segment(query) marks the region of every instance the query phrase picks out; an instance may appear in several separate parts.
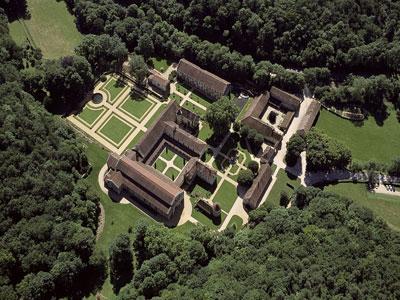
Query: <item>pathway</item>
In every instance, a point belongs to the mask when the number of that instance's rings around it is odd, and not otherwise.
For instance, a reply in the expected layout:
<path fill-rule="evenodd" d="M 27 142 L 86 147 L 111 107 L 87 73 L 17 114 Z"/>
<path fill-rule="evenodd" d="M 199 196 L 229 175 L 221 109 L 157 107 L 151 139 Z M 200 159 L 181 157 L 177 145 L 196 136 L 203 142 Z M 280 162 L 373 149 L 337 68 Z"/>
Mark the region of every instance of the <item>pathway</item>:
<path fill-rule="evenodd" d="M 128 82 L 128 88 L 122 93 L 118 95 L 116 100 L 111 104 L 105 98 L 100 105 L 96 105 L 96 107 L 105 107 L 107 110 L 95 124 L 91 129 L 78 120 L 73 115 L 67 118 L 73 125 L 99 142 L 109 150 L 118 154 L 123 153 L 133 138 L 141 131 L 145 132 L 148 130 L 145 126 L 148 122 L 158 110 L 163 103 L 158 100 L 151 95 L 147 95 L 148 98 L 155 103 L 155 104 L 147 114 L 140 122 L 136 120 L 123 111 L 117 108 L 126 100 L 130 93 L 132 88 L 136 89 L 132 83 Z M 98 130 L 112 114 L 115 114 L 128 122 L 135 127 L 134 131 L 124 138 L 124 142 L 118 147 L 113 144 L 97 133 Z M 95 88 L 94 93 L 100 92 L 100 89 L 108 82 L 107 80 L 104 84 Z"/>

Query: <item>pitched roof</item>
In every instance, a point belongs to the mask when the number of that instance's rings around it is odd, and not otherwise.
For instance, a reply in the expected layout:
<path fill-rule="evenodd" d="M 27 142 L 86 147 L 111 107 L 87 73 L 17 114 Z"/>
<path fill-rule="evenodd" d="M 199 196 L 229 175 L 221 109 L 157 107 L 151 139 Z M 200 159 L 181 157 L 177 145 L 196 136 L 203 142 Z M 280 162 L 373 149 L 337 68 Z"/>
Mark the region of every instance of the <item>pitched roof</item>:
<path fill-rule="evenodd" d="M 124 178 L 139 187 L 147 194 L 164 202 L 164 205 L 172 206 L 177 196 L 183 192 L 173 181 L 159 173 L 151 167 L 137 161 L 134 161 L 123 155 L 119 157 L 117 164 L 113 170 L 122 174 Z M 115 154 L 110 154 L 110 156 L 115 157 Z M 128 183 L 124 180 L 124 184 Z"/>
<path fill-rule="evenodd" d="M 321 103 L 320 102 L 316 100 L 312 100 L 305 115 L 303 117 L 300 123 L 298 130 L 309 131 L 311 128 L 319 112 L 321 107 Z"/>
<path fill-rule="evenodd" d="M 281 104 L 287 108 L 288 109 L 294 110 L 298 110 L 300 106 L 301 102 L 300 98 L 299 98 L 292 94 L 286 92 L 274 86 L 272 87 L 271 88 L 270 93 L 271 97 L 281 102 Z"/>
<path fill-rule="evenodd" d="M 283 120 L 279 126 L 281 130 L 286 131 L 289 127 L 294 117 L 295 113 L 296 112 L 290 111 L 288 111 L 285 115 L 285 116 Z"/>
<path fill-rule="evenodd" d="M 153 73 L 148 76 L 148 80 L 149 84 L 154 85 L 163 89 L 163 90 L 167 90 L 169 85 L 170 85 L 170 81 L 166 78 L 164 77 L 160 74 L 156 72 L 151 72 Z"/>
<path fill-rule="evenodd" d="M 207 71 L 185 59 L 180 59 L 177 69 L 178 75 L 181 73 L 191 78 L 193 78 L 200 82 L 204 85 L 210 87 L 214 90 L 219 92 L 224 95 L 226 91 L 230 86 L 230 82 L 227 81 L 208 71 Z"/>
<path fill-rule="evenodd" d="M 269 92 L 260 95 L 253 100 L 250 106 L 244 115 L 243 114 L 242 120 L 248 117 L 252 116 L 256 118 L 259 118 L 261 114 L 264 110 L 268 104 L 270 96 Z"/>
<path fill-rule="evenodd" d="M 264 193 L 267 188 L 272 176 L 272 170 L 269 164 L 261 164 L 258 175 L 257 176 L 254 180 L 252 185 L 251 186 L 247 191 L 244 196 L 244 204 L 248 206 L 252 209 L 256 208 Z"/>

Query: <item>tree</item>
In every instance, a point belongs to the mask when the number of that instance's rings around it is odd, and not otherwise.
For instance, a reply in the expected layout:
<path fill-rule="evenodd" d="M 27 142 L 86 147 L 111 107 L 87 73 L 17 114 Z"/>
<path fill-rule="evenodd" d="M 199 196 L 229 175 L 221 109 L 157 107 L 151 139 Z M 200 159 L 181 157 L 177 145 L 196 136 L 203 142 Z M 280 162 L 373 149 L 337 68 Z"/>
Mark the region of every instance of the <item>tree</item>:
<path fill-rule="evenodd" d="M 390 175 L 395 176 L 400 176 L 400 157 L 397 157 L 399 158 L 394 159 L 390 166 L 389 167 L 388 171 Z"/>
<path fill-rule="evenodd" d="M 128 51 L 124 43 L 116 36 L 112 36 L 104 34 L 98 36 L 90 34 L 84 36 L 80 44 L 76 47 L 75 52 L 80 55 L 86 58 L 92 67 L 93 71 L 97 76 L 104 72 L 109 71 L 115 71 L 120 70 L 124 61 L 127 59 Z"/>
<path fill-rule="evenodd" d="M 285 156 L 285 160 L 288 166 L 294 166 L 299 158 L 301 153 L 302 152 L 306 150 L 306 146 L 307 146 L 305 138 L 302 134 L 296 133 L 288 140 L 286 147 L 287 148 L 287 152 Z"/>
<path fill-rule="evenodd" d="M 254 173 L 252 174 L 257 174 L 258 172 L 259 166 L 258 162 L 257 162 L 253 160 L 252 160 L 248 162 L 247 167 Z"/>
<path fill-rule="evenodd" d="M 136 78 L 139 85 L 143 85 L 144 82 L 148 74 L 148 68 L 143 57 L 143 56 L 134 54 L 131 58 L 129 63 L 130 69 L 130 74 L 134 76 Z"/>
<path fill-rule="evenodd" d="M 286 191 L 282 191 L 280 195 L 280 206 L 287 207 L 290 202 L 290 200 L 289 196 Z"/>
<path fill-rule="evenodd" d="M 145 34 L 141 36 L 138 41 L 138 45 L 135 49 L 136 51 L 142 55 L 147 59 L 153 55 L 154 53 L 154 47 L 153 42 L 151 38 L 148 34 Z"/>
<path fill-rule="evenodd" d="M 58 60 L 47 61 L 42 67 L 44 75 L 44 86 L 49 93 L 49 97 L 46 104 L 49 109 L 56 110 L 64 111 L 73 108 L 83 100 L 87 92 L 93 88 L 94 80 L 90 65 L 84 57 L 76 56 L 72 56 L 68 57 L 65 57 Z"/>
<path fill-rule="evenodd" d="M 239 172 L 237 182 L 241 185 L 245 186 L 249 186 L 252 184 L 254 177 L 254 175 L 252 171 L 247 169 L 241 169 Z"/>
<path fill-rule="evenodd" d="M 216 135 L 221 136 L 227 133 L 229 130 L 233 121 L 234 121 L 239 111 L 237 105 L 232 102 L 228 97 L 223 97 L 218 100 L 210 105 L 206 112 L 205 119 L 210 125 Z"/>
<path fill-rule="evenodd" d="M 240 134 L 242 138 L 247 138 L 249 133 L 249 129 L 250 130 L 248 126 L 246 125 L 242 125 L 240 129 Z"/>
<path fill-rule="evenodd" d="M 117 292 L 127 283 L 132 279 L 133 271 L 133 255 L 130 242 L 129 236 L 125 234 L 119 234 L 110 246 L 109 253 L 110 251 L 110 279 L 114 289 Z"/>

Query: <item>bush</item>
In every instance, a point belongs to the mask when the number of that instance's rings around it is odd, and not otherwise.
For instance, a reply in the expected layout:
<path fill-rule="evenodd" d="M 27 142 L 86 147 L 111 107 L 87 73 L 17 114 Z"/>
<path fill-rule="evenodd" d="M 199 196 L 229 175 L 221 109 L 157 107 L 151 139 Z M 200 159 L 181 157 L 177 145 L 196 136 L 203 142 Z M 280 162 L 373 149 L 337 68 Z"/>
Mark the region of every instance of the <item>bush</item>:
<path fill-rule="evenodd" d="M 107 79 L 106 75 L 101 75 L 100 78 L 101 83 L 102 82 L 106 82 L 107 80 Z"/>
<path fill-rule="evenodd" d="M 233 129 L 235 132 L 239 132 L 241 130 L 241 126 L 239 122 L 234 122 L 233 125 Z"/>
<path fill-rule="evenodd" d="M 259 166 L 258 162 L 257 162 L 253 160 L 251 160 L 247 165 L 248 169 L 249 169 L 254 173 L 252 174 L 257 174 L 258 170 L 259 170 Z"/>
<path fill-rule="evenodd" d="M 273 124 L 275 124 L 276 123 L 277 113 L 273 111 L 271 111 L 268 117 L 268 120 Z"/>
<path fill-rule="evenodd" d="M 247 170 L 242 170 L 244 169 L 240 170 L 238 176 L 238 180 L 237 180 L 239 184 L 245 186 L 249 186 L 252 184 L 254 177 L 254 175 L 252 171 L 245 169 Z"/>
<path fill-rule="evenodd" d="M 280 205 L 284 207 L 287 207 L 288 203 L 289 205 L 290 199 L 288 195 L 284 190 L 282 193 L 281 191 L 280 198 Z"/>
<path fill-rule="evenodd" d="M 240 129 L 240 134 L 242 138 L 247 138 L 249 133 L 249 129 L 250 130 L 248 126 L 247 125 L 243 125 Z"/>
<path fill-rule="evenodd" d="M 177 71 L 175 70 L 173 70 L 170 74 L 168 79 L 173 82 L 175 82 L 177 77 Z"/>
<path fill-rule="evenodd" d="M 254 140 L 257 134 L 257 131 L 255 129 L 252 128 L 250 129 L 249 130 L 247 138 L 251 141 L 255 141 Z"/>
<path fill-rule="evenodd" d="M 262 134 L 258 133 L 257 133 L 254 138 L 254 143 L 256 147 L 260 147 L 264 141 L 264 138 Z"/>

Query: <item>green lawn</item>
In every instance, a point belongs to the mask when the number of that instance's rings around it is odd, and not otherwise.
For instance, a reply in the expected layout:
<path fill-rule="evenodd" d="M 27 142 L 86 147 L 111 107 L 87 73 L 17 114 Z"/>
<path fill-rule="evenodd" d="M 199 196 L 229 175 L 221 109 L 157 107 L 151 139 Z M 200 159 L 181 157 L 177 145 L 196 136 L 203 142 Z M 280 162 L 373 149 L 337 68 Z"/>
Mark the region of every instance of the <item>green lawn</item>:
<path fill-rule="evenodd" d="M 383 126 L 379 126 L 371 116 L 364 121 L 362 126 L 355 125 L 351 122 L 341 118 L 325 110 L 321 111 L 316 127 L 322 130 L 330 136 L 342 142 L 348 146 L 352 152 L 354 160 L 366 161 L 373 160 L 379 162 L 386 163 L 391 162 L 394 157 L 400 156 L 400 124 L 396 117 L 393 107 L 389 107 L 388 111 L 390 115 L 384 122 Z"/>
<path fill-rule="evenodd" d="M 119 145 L 123 140 L 129 132 L 133 131 L 135 128 L 131 125 L 128 124 L 124 122 L 114 115 L 112 115 L 101 128 L 99 131 L 117 145 Z"/>
<path fill-rule="evenodd" d="M 242 229 L 240 228 L 243 226 L 243 222 L 242 218 L 236 215 L 233 215 L 231 219 L 228 224 L 227 228 L 232 227 L 234 226 L 236 230 Z"/>
<path fill-rule="evenodd" d="M 224 181 L 217 192 L 217 193 L 214 198 L 213 201 L 219 203 L 221 207 L 224 211 L 229 212 L 229 211 L 234 203 L 238 195 L 237 194 L 236 187 L 228 181 Z"/>
<path fill-rule="evenodd" d="M 123 103 L 120 107 L 121 109 L 125 111 L 139 121 L 143 118 L 145 117 L 148 112 L 154 105 L 154 103 L 147 99 L 138 95 L 136 96 L 131 96 L 126 100 Z"/>
<path fill-rule="evenodd" d="M 163 160 L 159 159 L 158 159 L 154 162 L 153 166 L 155 169 L 162 173 L 163 172 L 167 165 Z"/>
<path fill-rule="evenodd" d="M 87 105 L 83 108 L 83 109 L 81 113 L 79 113 L 78 118 L 82 120 L 91 128 L 95 125 L 95 122 L 101 114 L 102 115 L 106 110 L 107 109 L 102 107 L 100 108 L 92 108 Z"/>
<path fill-rule="evenodd" d="M 195 208 L 193 208 L 192 212 L 192 216 L 197 220 L 203 225 L 208 227 L 212 229 L 216 229 L 220 227 L 225 219 L 227 215 L 225 213 L 221 212 L 221 222 L 218 224 L 214 224 L 212 220 L 207 216 L 200 211 Z"/>
<path fill-rule="evenodd" d="M 188 101 L 187 101 L 183 104 L 183 108 L 184 107 L 189 110 L 195 113 L 201 117 L 205 116 L 206 113 L 207 112 L 198 106 Z"/>
<path fill-rule="evenodd" d="M 155 69 L 160 72 L 162 73 L 165 72 L 171 63 L 165 59 L 163 59 L 158 57 L 154 57 L 156 58 L 151 58 L 151 60 Z"/>
<path fill-rule="evenodd" d="M 400 231 L 400 197 L 372 193 L 367 190 L 366 184 L 360 183 L 338 183 L 340 184 L 329 185 L 324 188 L 324 190 L 334 192 L 343 196 L 351 199 L 355 202 L 372 210 L 375 214 L 383 219 L 387 222 L 390 227 L 397 231 Z"/>
<path fill-rule="evenodd" d="M 288 186 L 290 185 L 294 187 L 294 189 L 300 186 L 300 180 L 290 178 L 286 172 L 282 169 L 278 170 L 277 179 L 270 193 L 267 198 L 266 202 L 270 203 L 274 206 L 279 206 L 280 204 L 280 196 L 282 191 L 285 191 L 290 196 L 292 195 L 294 191 L 292 187 Z"/>
<path fill-rule="evenodd" d="M 23 26 L 22 21 L 17 20 L 10 23 L 9 22 L 9 26 L 10 34 L 13 40 L 15 41 L 17 45 L 22 45 L 28 38 Z"/>
<path fill-rule="evenodd" d="M 163 103 L 165 104 L 162 104 L 152 116 L 146 124 L 145 127 L 148 128 L 152 125 L 164 110 L 167 105 L 167 104 Z"/>
<path fill-rule="evenodd" d="M 180 172 L 174 168 L 172 167 L 170 167 L 165 173 L 166 176 L 170 178 L 170 179 L 174 181 L 179 176 Z"/>
<path fill-rule="evenodd" d="M 33 39 L 36 46 L 40 48 L 45 58 L 57 58 L 74 54 L 74 48 L 79 44 L 82 39 L 82 36 L 77 29 L 75 23 L 75 19 L 69 12 L 64 1 L 44 0 L 27 0 L 28 7 L 31 17 L 29 20 L 24 20 L 26 27 Z M 12 35 L 18 41 L 25 40 L 22 36 L 22 28 L 18 28 L 18 25 L 13 25 Z"/>
<path fill-rule="evenodd" d="M 208 139 L 212 137 L 214 133 L 212 129 L 210 127 L 208 123 L 203 121 L 202 123 L 202 127 L 200 131 L 199 130 L 198 138 L 206 142 L 207 142 Z"/>
<path fill-rule="evenodd" d="M 174 160 L 173 164 L 180 169 L 183 169 L 187 162 L 184 158 L 178 155 L 177 156 Z"/>
<path fill-rule="evenodd" d="M 117 78 L 112 77 L 111 78 L 106 84 L 106 85 L 101 88 L 101 90 L 107 90 L 110 94 L 111 98 L 109 100 L 108 98 L 108 102 L 113 103 L 114 103 L 118 95 L 126 88 L 126 84 L 120 80 L 115 79 Z"/>
<path fill-rule="evenodd" d="M 169 148 L 170 147 L 165 147 L 162 152 L 161 155 L 164 159 L 168 161 L 172 160 L 172 159 L 176 153 Z"/>
<path fill-rule="evenodd" d="M 176 90 L 181 93 L 181 94 L 186 95 L 189 93 L 189 89 L 184 86 L 183 84 L 177 83 L 176 84 Z"/>
<path fill-rule="evenodd" d="M 243 107 L 236 119 L 236 120 L 240 120 L 247 111 L 249 108 L 253 100 L 253 98 L 249 98 L 248 100 Z"/>
<path fill-rule="evenodd" d="M 171 99 L 175 101 L 179 104 L 182 102 L 183 98 L 175 93 L 172 93 L 170 96 Z"/>
<path fill-rule="evenodd" d="M 192 92 L 190 96 L 191 99 L 204 106 L 207 108 L 209 107 L 212 102 L 212 101 L 198 95 Z"/>
<path fill-rule="evenodd" d="M 132 149 L 140 140 L 144 134 L 146 132 L 142 131 L 139 131 L 137 135 L 133 138 L 127 147 L 127 149 Z"/>

